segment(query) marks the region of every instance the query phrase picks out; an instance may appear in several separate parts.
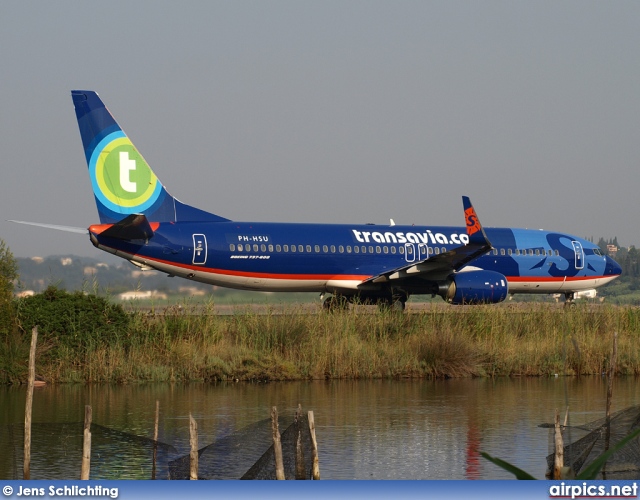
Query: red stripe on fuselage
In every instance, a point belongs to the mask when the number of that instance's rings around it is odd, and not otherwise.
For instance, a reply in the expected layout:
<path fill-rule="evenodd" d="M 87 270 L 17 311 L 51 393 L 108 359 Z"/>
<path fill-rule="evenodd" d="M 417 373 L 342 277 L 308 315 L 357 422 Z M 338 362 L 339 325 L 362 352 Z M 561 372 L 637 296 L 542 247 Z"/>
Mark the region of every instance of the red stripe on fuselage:
<path fill-rule="evenodd" d="M 118 249 L 115 250 L 148 261 L 155 262 L 183 269 L 221 275 L 244 277 L 252 278 L 275 279 L 310 280 L 354 280 L 363 281 L 371 277 L 371 275 L 354 275 L 342 274 L 338 275 L 332 274 L 286 274 L 266 273 L 238 271 L 223 269 L 209 268 L 200 266 L 185 264 L 148 257 L 143 257 L 136 254 L 129 254 Z"/>

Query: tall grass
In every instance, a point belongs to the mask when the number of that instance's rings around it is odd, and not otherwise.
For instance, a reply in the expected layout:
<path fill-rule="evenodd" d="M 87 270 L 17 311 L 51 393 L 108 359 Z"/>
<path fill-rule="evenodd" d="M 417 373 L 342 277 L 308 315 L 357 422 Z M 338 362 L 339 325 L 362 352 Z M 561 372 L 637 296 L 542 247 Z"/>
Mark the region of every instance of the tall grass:
<path fill-rule="evenodd" d="M 310 314 L 293 306 L 283 311 L 256 314 L 247 308 L 229 316 L 214 315 L 212 307 L 204 310 L 178 306 L 159 314 L 133 312 L 126 331 L 76 348 L 59 348 L 38 360 L 38 374 L 53 382 L 81 381 L 92 382 L 110 382 L 220 380 L 273 380 L 357 378 L 422 378 L 581 375 L 600 374 L 606 370 L 614 331 L 618 332 L 618 373 L 634 375 L 640 374 L 640 309 L 629 307 L 580 305 L 568 311 L 551 304 L 506 305 L 496 306 L 446 307 L 434 306 L 416 313 L 371 312 L 371 308 L 358 308 L 332 314 Z"/>

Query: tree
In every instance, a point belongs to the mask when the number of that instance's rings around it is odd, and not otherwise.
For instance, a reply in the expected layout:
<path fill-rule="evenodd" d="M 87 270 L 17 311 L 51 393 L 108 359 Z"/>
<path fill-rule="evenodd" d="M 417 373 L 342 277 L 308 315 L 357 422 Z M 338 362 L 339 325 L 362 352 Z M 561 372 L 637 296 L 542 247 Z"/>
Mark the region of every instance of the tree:
<path fill-rule="evenodd" d="M 18 268 L 17 263 L 11 251 L 2 239 L 0 239 L 0 333 L 5 335 L 12 330 L 15 323 L 15 319 L 13 299 L 14 283 L 18 276 Z"/>

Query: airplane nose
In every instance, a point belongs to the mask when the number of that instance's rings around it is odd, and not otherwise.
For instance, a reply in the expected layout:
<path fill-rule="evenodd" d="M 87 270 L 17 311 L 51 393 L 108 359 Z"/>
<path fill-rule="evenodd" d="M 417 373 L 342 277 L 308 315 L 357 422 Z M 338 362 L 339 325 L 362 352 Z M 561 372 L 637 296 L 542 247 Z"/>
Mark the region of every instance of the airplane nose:
<path fill-rule="evenodd" d="M 620 275 L 622 272 L 621 266 L 613 259 L 607 255 L 606 260 L 605 275 Z"/>

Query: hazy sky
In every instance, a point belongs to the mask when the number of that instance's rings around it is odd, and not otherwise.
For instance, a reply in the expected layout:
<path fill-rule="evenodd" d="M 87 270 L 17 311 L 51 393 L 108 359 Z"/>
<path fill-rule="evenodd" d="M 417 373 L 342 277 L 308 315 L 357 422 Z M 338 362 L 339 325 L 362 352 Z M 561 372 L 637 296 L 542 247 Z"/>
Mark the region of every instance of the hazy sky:
<path fill-rule="evenodd" d="M 588 237 L 618 237 L 620 244 L 640 246 L 637 221 L 640 201 L 640 1 L 371 1 L 124 1 L 94 2 L 61 0 L 54 2 L 1 1 L 0 6 L 0 149 L 2 161 L 0 236 L 19 257 L 67 253 L 102 257 L 85 236 L 7 223 L 5 218 L 86 227 L 98 220 L 69 90 L 95 89 L 170 192 L 184 202 L 235 220 L 350 223 L 405 223 L 463 225 L 461 194 L 470 196 L 484 225 L 554 229 Z"/>

